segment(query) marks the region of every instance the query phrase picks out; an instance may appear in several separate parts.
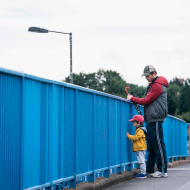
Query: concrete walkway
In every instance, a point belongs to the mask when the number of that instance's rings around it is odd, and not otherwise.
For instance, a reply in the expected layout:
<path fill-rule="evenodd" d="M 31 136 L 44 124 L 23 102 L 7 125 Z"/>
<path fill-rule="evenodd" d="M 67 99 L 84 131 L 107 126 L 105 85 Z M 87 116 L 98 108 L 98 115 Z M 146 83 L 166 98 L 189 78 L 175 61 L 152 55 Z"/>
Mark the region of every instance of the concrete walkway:
<path fill-rule="evenodd" d="M 138 179 L 133 179 L 119 184 L 106 189 L 107 190 L 190 190 L 190 163 L 182 165 L 181 165 L 174 168 L 168 168 L 168 178 L 156 178 Z"/>

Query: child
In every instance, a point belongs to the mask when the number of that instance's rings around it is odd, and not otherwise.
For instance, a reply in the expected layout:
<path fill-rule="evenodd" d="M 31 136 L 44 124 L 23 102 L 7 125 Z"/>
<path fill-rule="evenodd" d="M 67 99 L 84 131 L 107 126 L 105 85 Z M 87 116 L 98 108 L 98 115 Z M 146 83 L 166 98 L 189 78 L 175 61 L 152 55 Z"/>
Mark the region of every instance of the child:
<path fill-rule="evenodd" d="M 140 115 L 135 115 L 130 121 L 132 121 L 135 128 L 136 128 L 135 135 L 130 135 L 127 131 L 127 138 L 128 138 L 133 141 L 133 152 L 136 152 L 138 163 L 140 165 L 141 173 L 135 176 L 135 178 L 147 178 L 146 171 L 145 156 L 145 152 L 147 148 L 146 142 L 145 139 L 146 136 L 145 135 L 147 132 L 146 128 L 143 127 L 144 118 Z"/>

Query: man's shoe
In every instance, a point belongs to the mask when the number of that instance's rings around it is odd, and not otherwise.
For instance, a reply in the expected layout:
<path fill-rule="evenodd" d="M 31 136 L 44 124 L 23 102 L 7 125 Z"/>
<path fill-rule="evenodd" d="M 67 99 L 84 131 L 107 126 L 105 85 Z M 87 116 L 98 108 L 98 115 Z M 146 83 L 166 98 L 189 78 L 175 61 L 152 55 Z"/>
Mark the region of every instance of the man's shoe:
<path fill-rule="evenodd" d="M 167 173 L 163 173 L 158 171 L 156 172 L 152 174 L 151 173 L 151 177 L 157 178 L 164 177 L 166 177 L 164 178 L 168 177 L 168 174 Z"/>
<path fill-rule="evenodd" d="M 140 173 L 134 177 L 139 179 L 143 178 L 141 179 L 146 178 L 147 178 L 147 175 L 145 174 Z"/>
<path fill-rule="evenodd" d="M 166 174 L 165 172 L 163 177 L 167 178 L 168 176 L 167 172 Z"/>

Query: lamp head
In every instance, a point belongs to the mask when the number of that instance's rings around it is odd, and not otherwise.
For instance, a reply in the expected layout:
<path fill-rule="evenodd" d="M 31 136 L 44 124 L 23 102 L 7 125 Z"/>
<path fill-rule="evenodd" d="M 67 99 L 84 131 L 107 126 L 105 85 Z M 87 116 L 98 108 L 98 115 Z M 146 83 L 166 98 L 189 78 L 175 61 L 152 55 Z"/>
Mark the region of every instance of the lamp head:
<path fill-rule="evenodd" d="M 47 29 L 35 27 L 29 27 L 28 31 L 30 32 L 43 33 L 48 33 L 49 31 Z"/>

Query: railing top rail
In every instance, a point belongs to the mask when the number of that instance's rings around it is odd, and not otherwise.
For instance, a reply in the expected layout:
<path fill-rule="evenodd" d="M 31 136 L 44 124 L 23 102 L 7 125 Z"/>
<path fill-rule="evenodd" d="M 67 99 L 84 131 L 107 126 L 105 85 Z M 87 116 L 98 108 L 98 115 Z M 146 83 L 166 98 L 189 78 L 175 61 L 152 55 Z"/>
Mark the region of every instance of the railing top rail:
<path fill-rule="evenodd" d="M 168 114 L 168 117 L 178 120 L 182 122 L 187 123 L 185 121 L 174 116 Z"/>

